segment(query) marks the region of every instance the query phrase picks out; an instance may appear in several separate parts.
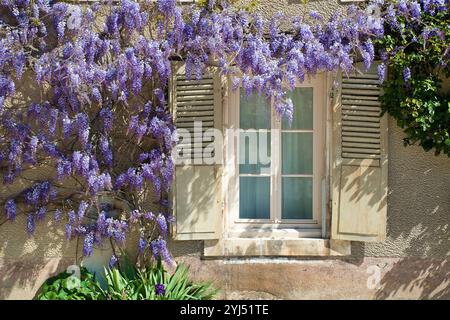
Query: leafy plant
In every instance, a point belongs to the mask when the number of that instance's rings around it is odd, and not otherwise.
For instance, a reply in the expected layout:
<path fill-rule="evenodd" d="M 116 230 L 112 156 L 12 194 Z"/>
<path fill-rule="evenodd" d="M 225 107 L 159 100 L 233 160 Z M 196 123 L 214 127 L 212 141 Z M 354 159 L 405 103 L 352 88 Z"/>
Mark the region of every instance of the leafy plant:
<path fill-rule="evenodd" d="M 98 300 L 101 296 L 101 291 L 99 290 L 99 286 L 93 274 L 89 272 L 86 268 L 82 267 L 80 270 L 80 280 L 74 275 L 67 272 L 63 272 L 46 280 L 36 294 L 35 299 L 40 300 Z"/>
<path fill-rule="evenodd" d="M 123 271 L 118 268 L 105 269 L 107 282 L 107 289 L 101 289 L 103 298 L 110 300 L 207 300 L 211 299 L 217 294 L 217 290 L 212 287 L 211 283 L 195 283 L 189 280 L 189 268 L 182 263 L 178 264 L 175 270 L 172 274 L 165 270 L 160 259 L 155 266 L 148 266 L 142 269 L 129 265 Z"/>
<path fill-rule="evenodd" d="M 213 298 L 217 294 L 218 290 L 213 288 L 211 283 L 195 283 L 189 279 L 189 268 L 183 264 L 178 264 L 174 272 L 171 274 L 165 269 L 160 259 L 156 264 L 140 268 L 132 264 L 126 259 L 119 265 L 122 267 L 105 268 L 106 284 L 103 288 L 94 275 L 85 268 L 81 268 L 81 276 L 79 280 L 74 276 L 66 272 L 63 272 L 54 277 L 48 279 L 41 287 L 35 297 L 38 300 L 208 300 Z"/>
<path fill-rule="evenodd" d="M 450 157 L 450 95 L 442 89 L 442 78 L 450 78 L 450 27 L 450 11 L 439 6 L 438 2 L 432 3 L 423 1 L 421 5 L 417 2 L 389 1 L 397 4 L 398 10 L 403 10 L 405 14 L 395 15 L 391 14 L 392 18 L 385 21 L 385 36 L 376 43 L 381 51 L 381 55 L 389 69 L 389 76 L 383 85 L 383 94 L 381 98 L 383 109 L 396 119 L 398 124 L 406 132 L 405 145 L 417 143 L 427 151 L 434 149 L 436 154 L 444 153 Z"/>

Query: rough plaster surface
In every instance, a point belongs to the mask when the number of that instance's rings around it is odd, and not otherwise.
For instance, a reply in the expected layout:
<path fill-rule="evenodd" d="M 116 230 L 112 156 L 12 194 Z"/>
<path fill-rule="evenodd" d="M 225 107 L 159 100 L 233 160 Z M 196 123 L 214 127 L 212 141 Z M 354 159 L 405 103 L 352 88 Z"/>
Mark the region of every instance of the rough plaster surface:
<path fill-rule="evenodd" d="M 386 241 L 382 243 L 364 244 L 354 244 L 352 250 L 356 254 L 362 254 L 366 256 L 385 256 L 389 257 L 400 256 L 427 257 L 438 258 L 450 255 L 450 158 L 446 156 L 436 156 L 432 153 L 426 153 L 419 147 L 414 146 L 404 147 L 402 139 L 404 135 L 393 119 L 389 118 L 389 181 L 388 210 L 388 232 Z"/>
<path fill-rule="evenodd" d="M 271 17 L 278 12 L 282 12 L 290 16 L 301 16 L 313 10 L 318 12 L 326 18 L 330 17 L 334 12 L 345 10 L 348 5 L 340 2 L 339 0 L 309 0 L 305 6 L 304 0 L 259 0 L 256 9 L 257 12 L 267 18 Z M 252 0 L 243 0 L 239 3 L 247 3 Z"/>
<path fill-rule="evenodd" d="M 222 288 L 218 298 L 229 299 L 450 299 L 450 282 L 448 278 L 450 274 L 450 260 L 442 259 L 402 258 L 374 258 L 331 260 L 308 260 L 252 259 L 243 261 L 236 259 L 205 261 L 192 256 L 181 259 L 190 265 L 193 277 L 199 280 L 214 280 L 216 287 Z"/>
<path fill-rule="evenodd" d="M 389 159 L 388 237 L 385 242 L 377 244 L 352 243 L 352 256 L 340 259 L 239 259 L 207 260 L 201 259 L 203 244 L 199 241 L 170 242 L 171 251 L 178 260 L 183 260 L 190 264 L 194 277 L 200 280 L 214 280 L 217 286 L 222 287 L 220 298 L 235 299 L 357 299 L 450 298 L 450 238 L 449 233 L 450 209 L 450 159 L 444 156 L 436 157 L 430 153 L 426 153 L 418 147 L 404 147 L 402 143 L 403 134 L 391 118 L 389 124 Z M 45 279 L 76 262 L 76 242 L 65 242 L 63 229 L 48 221 L 40 222 L 33 238 L 27 237 L 24 218 L 18 217 L 17 222 L 0 225 L 0 299 L 30 299 Z M 261 0 L 257 10 L 268 17 L 281 10 L 291 15 L 301 14 L 310 8 L 328 16 L 337 10 L 345 9 L 336 1 L 310 1 L 306 9 L 300 0 Z M 368 277 L 378 268 L 381 277 L 379 285 L 372 290 L 367 287 Z M 86 260 L 86 264 L 96 265 L 95 260 L 104 261 L 106 256 L 102 250 L 96 257 Z M 0 189 L 3 195 L 11 191 Z M 77 250 L 80 254 L 81 244 Z"/>

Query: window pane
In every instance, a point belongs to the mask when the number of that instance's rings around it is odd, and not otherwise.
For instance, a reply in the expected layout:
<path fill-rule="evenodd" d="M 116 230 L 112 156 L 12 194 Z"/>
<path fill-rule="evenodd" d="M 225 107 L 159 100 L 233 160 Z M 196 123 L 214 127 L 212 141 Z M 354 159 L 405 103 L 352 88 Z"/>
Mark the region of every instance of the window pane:
<path fill-rule="evenodd" d="M 313 215 L 312 194 L 312 178 L 308 177 L 307 178 L 301 177 L 282 177 L 282 219 L 312 219 Z"/>
<path fill-rule="evenodd" d="M 292 100 L 294 107 L 294 112 L 292 125 L 290 127 L 287 120 L 283 118 L 282 129 L 313 130 L 313 88 L 301 87 L 303 88 L 296 88 L 291 92 L 289 92 L 289 96 Z"/>
<path fill-rule="evenodd" d="M 271 112 L 270 105 L 262 95 L 254 94 L 247 96 L 241 89 L 240 98 L 240 129 L 270 129 L 271 125 Z"/>
<path fill-rule="evenodd" d="M 239 188 L 239 217 L 242 219 L 270 219 L 270 177 L 240 177 L 239 180 L 240 185 Z"/>
<path fill-rule="evenodd" d="M 313 132 L 282 132 L 282 174 L 312 174 L 313 166 Z"/>
<path fill-rule="evenodd" d="M 253 174 L 270 173 L 270 163 L 271 141 L 270 131 L 266 132 L 246 131 L 248 132 L 240 132 L 239 138 L 240 142 L 239 149 L 239 173 L 248 174 Z"/>

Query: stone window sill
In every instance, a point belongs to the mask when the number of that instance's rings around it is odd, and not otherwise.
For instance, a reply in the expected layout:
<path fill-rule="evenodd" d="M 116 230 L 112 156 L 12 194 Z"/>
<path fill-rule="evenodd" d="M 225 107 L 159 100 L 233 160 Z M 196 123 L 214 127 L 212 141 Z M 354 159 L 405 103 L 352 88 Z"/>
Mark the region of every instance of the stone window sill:
<path fill-rule="evenodd" d="M 351 245 L 350 241 L 323 239 L 302 238 L 294 239 L 252 238 L 228 238 L 217 240 L 206 240 L 204 244 L 204 257 L 237 257 L 244 256 L 248 257 L 253 256 L 307 256 L 311 257 L 318 256 L 322 257 L 333 256 L 347 256 L 351 254 Z"/>

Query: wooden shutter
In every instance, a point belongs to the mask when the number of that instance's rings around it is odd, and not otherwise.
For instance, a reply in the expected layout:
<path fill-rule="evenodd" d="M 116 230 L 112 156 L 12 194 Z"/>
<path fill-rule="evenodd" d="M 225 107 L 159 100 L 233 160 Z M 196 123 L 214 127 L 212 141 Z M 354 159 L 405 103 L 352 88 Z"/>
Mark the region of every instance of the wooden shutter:
<path fill-rule="evenodd" d="M 357 73 L 346 76 L 342 75 L 341 85 L 333 107 L 333 148 L 332 193 L 332 228 L 331 237 L 335 239 L 359 241 L 381 241 L 385 239 L 386 235 L 388 160 L 387 149 L 388 128 L 386 115 L 381 116 L 381 107 L 378 99 L 380 95 L 380 89 L 376 66 L 374 64 L 371 69 L 361 74 Z M 363 66 L 357 65 L 358 69 L 363 70 Z"/>
<path fill-rule="evenodd" d="M 221 179 L 222 169 L 221 161 L 217 163 L 211 163 L 212 155 L 218 155 L 219 159 L 222 153 L 220 140 L 217 145 L 217 150 L 213 147 L 214 137 L 204 133 L 213 128 L 222 130 L 222 100 L 220 76 L 213 70 L 203 75 L 202 80 L 186 79 L 184 64 L 174 63 L 172 72 L 170 101 L 175 122 L 179 130 L 186 130 L 191 133 L 192 140 L 186 142 L 181 139 L 176 151 L 182 150 L 186 153 L 177 156 L 177 161 L 184 160 L 176 165 L 174 186 L 172 191 L 173 197 L 173 207 L 176 220 L 174 224 L 173 233 L 175 240 L 195 240 L 218 239 L 221 233 L 222 209 L 222 183 Z M 201 122 L 201 130 L 197 130 L 193 127 L 195 122 Z"/>

